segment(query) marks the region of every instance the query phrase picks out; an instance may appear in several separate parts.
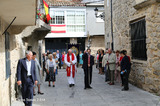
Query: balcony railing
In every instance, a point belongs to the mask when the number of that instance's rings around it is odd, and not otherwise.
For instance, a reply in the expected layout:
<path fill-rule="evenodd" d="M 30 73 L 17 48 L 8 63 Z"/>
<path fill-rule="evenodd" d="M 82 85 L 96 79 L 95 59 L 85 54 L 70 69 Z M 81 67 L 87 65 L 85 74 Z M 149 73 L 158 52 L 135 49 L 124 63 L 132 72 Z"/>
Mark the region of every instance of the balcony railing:
<path fill-rule="evenodd" d="M 44 13 L 39 10 L 37 10 L 36 17 L 36 19 L 39 19 L 43 21 L 47 24 L 49 24 L 47 21 L 47 19 L 45 13 Z"/>

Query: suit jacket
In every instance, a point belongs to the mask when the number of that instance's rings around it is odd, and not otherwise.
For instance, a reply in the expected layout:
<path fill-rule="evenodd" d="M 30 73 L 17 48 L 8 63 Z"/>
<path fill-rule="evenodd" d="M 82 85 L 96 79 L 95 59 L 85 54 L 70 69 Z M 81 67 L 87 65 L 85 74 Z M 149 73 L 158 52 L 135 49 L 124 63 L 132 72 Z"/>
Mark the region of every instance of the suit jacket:
<path fill-rule="evenodd" d="M 125 70 L 130 70 L 131 68 L 131 64 L 129 58 L 126 56 L 124 56 L 121 62 L 121 71 L 127 69 Z"/>
<path fill-rule="evenodd" d="M 83 66 L 82 67 L 84 70 L 88 70 L 88 54 L 86 52 L 85 55 L 84 53 L 82 57 L 83 59 Z M 90 67 L 92 70 L 92 66 L 94 65 L 94 56 L 90 55 Z"/>
<path fill-rule="evenodd" d="M 106 66 L 106 69 L 108 69 L 108 66 L 110 70 L 115 70 L 116 67 L 116 55 L 113 53 L 110 54 L 110 57 L 109 54 L 104 55 L 103 60 L 102 60 L 102 67 L 105 67 Z M 106 65 L 107 61 L 110 63 L 108 65 Z M 109 58 L 108 58 L 109 57 Z"/>
<path fill-rule="evenodd" d="M 18 62 L 17 69 L 17 81 L 22 81 L 22 85 L 26 83 L 27 79 L 27 74 L 28 72 L 27 71 L 26 58 L 22 58 L 24 59 L 20 59 Z M 36 70 L 35 65 L 35 61 L 33 60 L 31 60 L 31 75 L 33 83 L 33 85 L 35 81 L 37 81 L 36 73 L 35 68 Z"/>

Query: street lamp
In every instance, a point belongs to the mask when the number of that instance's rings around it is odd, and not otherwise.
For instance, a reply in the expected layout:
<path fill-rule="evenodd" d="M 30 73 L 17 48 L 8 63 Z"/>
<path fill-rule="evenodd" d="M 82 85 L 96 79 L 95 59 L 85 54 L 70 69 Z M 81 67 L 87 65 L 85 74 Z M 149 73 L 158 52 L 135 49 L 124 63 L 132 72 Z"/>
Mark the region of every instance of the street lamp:
<path fill-rule="evenodd" d="M 98 8 L 97 7 L 94 9 L 96 18 L 97 18 L 98 12 Z"/>
<path fill-rule="evenodd" d="M 97 7 L 93 10 L 95 11 L 95 16 L 96 18 L 100 18 L 104 20 L 105 20 L 105 13 L 103 12 L 99 15 L 98 16 L 98 11 L 99 11 Z"/>

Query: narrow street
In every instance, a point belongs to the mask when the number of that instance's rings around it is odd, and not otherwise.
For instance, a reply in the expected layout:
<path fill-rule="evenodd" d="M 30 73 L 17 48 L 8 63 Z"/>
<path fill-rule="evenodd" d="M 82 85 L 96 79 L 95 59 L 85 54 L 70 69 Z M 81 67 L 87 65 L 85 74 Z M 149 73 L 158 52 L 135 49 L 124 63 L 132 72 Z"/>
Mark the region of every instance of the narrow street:
<path fill-rule="evenodd" d="M 99 75 L 98 73 L 97 75 L 98 71 L 94 66 L 93 79 L 92 85 L 93 89 L 89 90 L 84 90 L 84 86 L 83 81 L 84 81 L 83 76 L 83 70 L 79 67 L 78 72 L 76 75 L 76 86 L 70 89 L 67 82 L 66 73 L 64 69 L 59 70 L 59 72 L 56 79 L 56 86 L 55 88 L 51 87 L 48 87 L 48 83 L 44 82 L 41 87 L 41 91 L 44 92 L 44 95 L 38 95 L 34 96 L 34 100 L 36 100 L 37 101 L 33 103 L 33 106 L 160 106 L 160 99 L 159 97 L 152 94 L 130 85 L 130 90 L 126 92 L 122 91 L 121 92 L 121 87 L 119 83 L 115 83 L 117 84 L 113 86 L 110 86 L 104 82 L 104 75 Z M 22 102 L 18 102 L 11 106 L 21 106 L 22 106 Z"/>

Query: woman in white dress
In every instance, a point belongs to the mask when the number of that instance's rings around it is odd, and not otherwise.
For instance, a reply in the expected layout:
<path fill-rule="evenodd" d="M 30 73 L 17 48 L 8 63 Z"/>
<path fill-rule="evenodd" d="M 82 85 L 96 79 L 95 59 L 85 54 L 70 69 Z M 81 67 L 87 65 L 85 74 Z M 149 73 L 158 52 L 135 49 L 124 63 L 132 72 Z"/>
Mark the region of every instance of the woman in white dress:
<path fill-rule="evenodd" d="M 36 57 L 36 53 L 34 51 L 33 54 L 32 58 L 35 62 L 35 68 L 37 69 L 35 69 L 38 82 L 37 84 L 38 88 L 38 94 L 44 95 L 43 94 L 45 93 L 42 93 L 40 89 L 41 81 L 41 76 L 40 72 L 42 69 Z M 34 92 L 34 97 L 36 95 L 35 92 L 35 86 L 33 90 Z"/>

